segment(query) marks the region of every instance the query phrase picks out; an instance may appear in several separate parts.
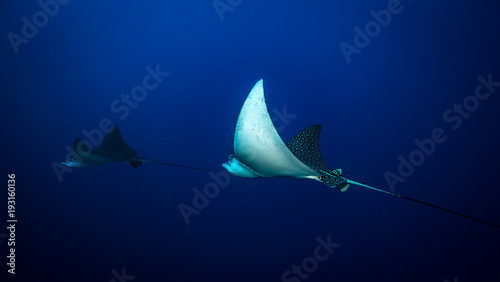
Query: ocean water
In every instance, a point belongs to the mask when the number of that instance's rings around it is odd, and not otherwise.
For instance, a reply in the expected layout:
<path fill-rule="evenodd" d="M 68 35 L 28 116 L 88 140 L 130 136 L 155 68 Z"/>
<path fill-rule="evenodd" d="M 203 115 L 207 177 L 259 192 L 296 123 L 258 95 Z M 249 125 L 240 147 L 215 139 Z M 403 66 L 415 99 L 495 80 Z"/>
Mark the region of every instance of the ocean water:
<path fill-rule="evenodd" d="M 500 4 L 496 1 L 253 1 L 240 0 L 200 1 L 4 1 L 0 4 L 1 60 L 2 181 L 0 245 L 1 281 L 437 281 L 499 281 L 500 228 L 355 185 L 344 193 L 315 181 L 289 178 L 247 179 L 220 173 L 147 163 L 137 169 L 123 162 L 69 171 L 60 165 L 76 137 L 96 145 L 110 124 L 118 124 L 124 139 L 142 158 L 218 171 L 233 151 L 234 129 L 240 108 L 253 85 L 263 77 L 268 109 L 284 142 L 309 125 L 323 124 L 319 148 L 330 169 L 341 168 L 348 178 L 500 225 L 500 191 L 498 181 L 500 102 Z M 8 187 L 9 174 L 16 183 Z"/>

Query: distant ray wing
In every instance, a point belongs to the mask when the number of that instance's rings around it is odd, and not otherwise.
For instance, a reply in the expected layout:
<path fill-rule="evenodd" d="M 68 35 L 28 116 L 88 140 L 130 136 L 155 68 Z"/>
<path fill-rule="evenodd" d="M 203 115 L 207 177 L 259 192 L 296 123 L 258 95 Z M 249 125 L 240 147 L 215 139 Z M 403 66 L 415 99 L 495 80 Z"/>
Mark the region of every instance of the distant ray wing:
<path fill-rule="evenodd" d="M 118 162 L 127 162 L 133 159 L 138 159 L 139 157 L 135 150 L 132 149 L 124 140 L 121 135 L 117 125 L 114 125 L 108 133 L 104 138 L 100 145 L 94 150 L 94 153 L 105 158 Z"/>
<path fill-rule="evenodd" d="M 329 170 L 321 155 L 319 148 L 319 136 L 322 126 L 318 124 L 309 127 L 303 130 L 289 141 L 286 145 L 291 152 L 296 157 L 307 166 L 325 170 Z"/>
<path fill-rule="evenodd" d="M 346 179 L 340 177 L 342 172 L 341 169 L 330 171 L 321 155 L 319 147 L 319 137 L 321 129 L 321 125 L 313 125 L 303 130 L 289 141 L 286 145 L 288 148 L 294 155 L 298 159 L 320 175 L 319 181 L 330 187 L 335 187 L 344 192 L 350 187 Z"/>

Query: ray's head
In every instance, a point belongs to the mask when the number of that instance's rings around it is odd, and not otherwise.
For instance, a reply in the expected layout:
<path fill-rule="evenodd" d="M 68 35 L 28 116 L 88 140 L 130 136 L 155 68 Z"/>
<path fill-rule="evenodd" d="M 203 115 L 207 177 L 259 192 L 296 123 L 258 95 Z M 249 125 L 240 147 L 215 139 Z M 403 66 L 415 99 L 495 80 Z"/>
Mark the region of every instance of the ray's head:
<path fill-rule="evenodd" d="M 229 172 L 234 175 L 239 177 L 252 178 L 259 177 L 259 175 L 254 171 L 250 168 L 238 160 L 234 154 L 231 154 L 228 158 L 228 162 L 224 163 L 223 164 L 222 166 Z"/>
<path fill-rule="evenodd" d="M 73 157 L 75 156 L 70 156 L 65 162 L 61 162 L 61 164 L 63 164 L 69 167 L 78 168 L 85 167 L 85 164 L 80 161 L 82 160 L 78 160 Z"/>

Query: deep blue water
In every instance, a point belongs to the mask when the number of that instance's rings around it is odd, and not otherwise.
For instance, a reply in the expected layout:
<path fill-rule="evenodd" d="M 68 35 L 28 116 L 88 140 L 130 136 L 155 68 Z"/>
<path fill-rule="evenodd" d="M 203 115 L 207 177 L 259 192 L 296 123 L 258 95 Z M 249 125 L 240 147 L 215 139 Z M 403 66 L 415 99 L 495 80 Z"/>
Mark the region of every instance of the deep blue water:
<path fill-rule="evenodd" d="M 257 80 L 263 77 L 268 107 L 285 142 L 309 125 L 323 124 L 320 147 L 329 168 L 342 168 L 346 177 L 391 191 L 386 174 L 400 175 L 393 187 L 394 192 L 500 224 L 500 191 L 498 182 L 500 86 L 487 80 L 500 81 L 500 4 L 496 1 L 334 1 L 217 1 L 197 1 L 55 1 L 41 0 L 50 3 L 45 10 L 35 1 L 0 3 L 1 53 L 2 186 L 0 245 L 1 281 L 430 281 L 499 281 L 500 229 L 456 215 L 360 187 L 353 187 L 343 193 L 314 181 L 285 178 L 264 179 L 220 178 L 228 184 L 186 223 L 178 207 L 182 203 L 193 207 L 194 191 L 215 182 L 208 172 L 147 163 L 136 169 L 127 164 L 117 163 L 67 172 L 54 170 L 54 163 L 65 160 L 67 146 L 108 120 L 119 125 L 124 139 L 142 157 L 165 162 L 218 170 L 232 152 L 234 126 L 244 99 Z M 16 275 L 7 274 L 7 173 L 16 173 Z M 147 80 L 152 89 L 138 93 L 149 68 L 170 74 Z M 417 164 L 403 176 L 398 171 L 401 159 L 410 160 Z M 414 142 L 435 137 L 434 148 L 427 142 L 427 156 Z M 138 94 L 136 101 L 123 102 L 120 95 Z M 324 249 L 320 242 L 330 240 L 336 248 Z M 349 47 L 352 54 L 345 56 L 340 45 Z M 300 265 L 302 274 L 291 267 Z"/>

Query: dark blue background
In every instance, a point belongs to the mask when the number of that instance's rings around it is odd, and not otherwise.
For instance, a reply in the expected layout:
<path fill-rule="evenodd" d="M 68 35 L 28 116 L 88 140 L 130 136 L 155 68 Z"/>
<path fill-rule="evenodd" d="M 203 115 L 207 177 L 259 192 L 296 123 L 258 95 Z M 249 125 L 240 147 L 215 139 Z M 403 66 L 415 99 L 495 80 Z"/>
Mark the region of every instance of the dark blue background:
<path fill-rule="evenodd" d="M 207 172 L 150 164 L 135 169 L 125 164 L 112 164 L 65 173 L 60 183 L 51 165 L 66 158 L 65 146 L 83 137 L 82 130 L 97 128 L 100 120 L 107 117 L 119 125 L 126 142 L 144 158 L 218 170 L 231 152 L 234 128 L 241 105 L 254 83 L 263 77 L 269 110 L 285 108 L 296 116 L 280 133 L 285 142 L 306 126 L 322 123 L 321 150 L 330 168 L 342 168 L 345 176 L 389 191 L 383 172 L 397 172 L 399 154 L 406 158 L 416 147 L 412 140 L 429 138 L 433 129 L 442 128 L 448 137 L 405 182 L 396 184 L 396 192 L 500 224 L 500 192 L 498 181 L 500 101 L 498 88 L 456 131 L 442 119 L 445 111 L 474 93 L 480 75 L 500 81 L 500 5 L 494 1 L 401 1 L 402 12 L 392 16 L 391 22 L 348 64 L 338 45 L 342 42 L 353 44 L 354 26 L 362 28 L 372 19 L 369 11 L 385 9 L 388 1 L 261 1 L 244 1 L 219 17 L 211 1 L 73 1 L 61 6 L 57 14 L 15 53 L 6 35 L 11 32 L 21 35 L 22 17 L 31 18 L 41 7 L 34 1 L 0 3 L 2 157 L 1 168 L 4 185 L 0 205 L 5 223 L 7 172 L 17 173 L 17 277 L 19 281 L 113 281 L 112 269 L 136 276 L 133 281 L 281 281 L 282 273 L 312 255 L 318 236 L 342 244 L 326 261 L 320 263 L 307 281 L 454 281 L 494 281 L 499 279 L 500 229 L 475 221 L 355 186 L 343 193 L 314 181 L 283 178 L 269 179 L 231 178 L 229 185 L 186 225 L 179 211 L 179 203 L 192 204 L 193 188 L 201 189 L 212 180 Z M 141 83 L 149 65 L 171 74 L 122 120 L 110 108 L 111 102 Z M 2 277 L 6 272 L 6 240 L 0 243 Z"/>

